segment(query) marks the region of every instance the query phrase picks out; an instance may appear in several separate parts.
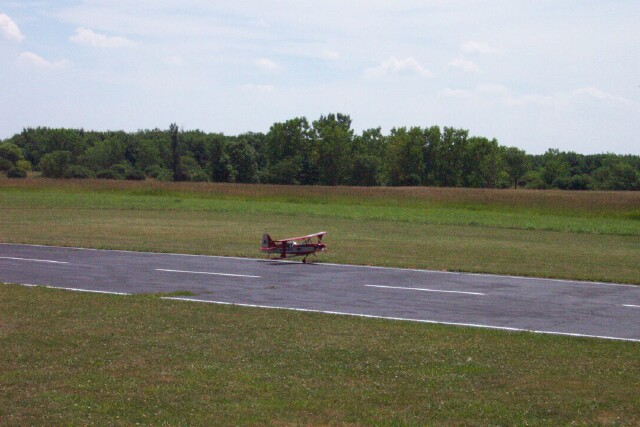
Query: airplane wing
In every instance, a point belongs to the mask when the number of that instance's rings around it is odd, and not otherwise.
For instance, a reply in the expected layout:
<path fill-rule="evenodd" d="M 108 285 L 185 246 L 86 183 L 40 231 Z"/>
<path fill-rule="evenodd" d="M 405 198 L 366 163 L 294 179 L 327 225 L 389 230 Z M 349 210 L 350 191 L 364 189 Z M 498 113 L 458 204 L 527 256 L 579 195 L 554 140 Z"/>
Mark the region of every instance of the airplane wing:
<path fill-rule="evenodd" d="M 277 240 L 272 241 L 278 243 L 293 241 L 304 240 L 309 239 L 315 237 L 320 237 L 328 233 L 324 231 L 305 236 L 289 238 Z"/>

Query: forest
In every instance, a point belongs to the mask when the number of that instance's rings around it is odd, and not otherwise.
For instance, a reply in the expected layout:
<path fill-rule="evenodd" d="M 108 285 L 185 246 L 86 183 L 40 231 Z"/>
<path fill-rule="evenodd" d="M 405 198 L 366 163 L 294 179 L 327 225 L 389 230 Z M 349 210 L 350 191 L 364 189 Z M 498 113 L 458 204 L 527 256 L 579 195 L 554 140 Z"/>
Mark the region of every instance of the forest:
<path fill-rule="evenodd" d="M 550 149 L 540 155 L 528 154 L 520 148 L 501 146 L 496 139 L 470 135 L 468 130 L 449 127 L 396 127 L 385 135 L 379 126 L 355 134 L 349 114 L 325 114 L 311 122 L 304 116 L 273 124 L 266 134 L 249 132 L 235 136 L 180 129 L 173 123 L 166 129 L 140 130 L 136 132 L 112 131 L 89 131 L 81 129 L 26 128 L 22 132 L 0 142 L 0 171 L 13 178 L 26 177 L 29 171 L 38 171 L 46 178 L 89 178 L 143 180 L 149 178 L 166 181 L 198 181 L 303 185 L 398 186 L 420 186 L 589 190 L 640 190 L 640 156 L 605 153 L 587 155 Z"/>

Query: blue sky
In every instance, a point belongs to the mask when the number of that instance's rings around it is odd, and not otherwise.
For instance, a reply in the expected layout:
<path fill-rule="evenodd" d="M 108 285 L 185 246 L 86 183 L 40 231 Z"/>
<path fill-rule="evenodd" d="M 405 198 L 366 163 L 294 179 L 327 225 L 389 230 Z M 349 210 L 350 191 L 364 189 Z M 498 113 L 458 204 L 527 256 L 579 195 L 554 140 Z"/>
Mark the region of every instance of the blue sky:
<path fill-rule="evenodd" d="M 331 112 L 350 113 L 356 131 L 381 126 L 386 133 L 394 126 L 451 126 L 469 129 L 471 134 L 495 138 L 503 145 L 516 146 L 537 154 L 550 147 L 587 153 L 607 152 L 640 154 L 640 5 L 639 1 L 541 0 L 522 1 L 422 0 L 390 1 L 368 0 L 305 2 L 289 0 L 267 1 L 144 0 L 0 1 L 0 138 L 9 137 L 26 126 L 77 127 L 99 130 L 166 128 L 174 121 L 182 128 L 236 134 L 247 131 L 267 131 L 272 123 L 303 115 L 312 120 Z"/>

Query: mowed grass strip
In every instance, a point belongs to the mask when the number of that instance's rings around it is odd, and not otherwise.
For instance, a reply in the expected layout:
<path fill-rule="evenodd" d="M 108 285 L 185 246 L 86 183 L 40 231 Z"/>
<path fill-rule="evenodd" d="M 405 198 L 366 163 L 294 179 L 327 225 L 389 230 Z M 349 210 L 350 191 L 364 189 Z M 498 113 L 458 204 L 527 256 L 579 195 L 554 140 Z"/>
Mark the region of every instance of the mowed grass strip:
<path fill-rule="evenodd" d="M 640 421 L 640 346 L 636 343 L 517 333 L 402 322 L 163 300 L 152 296 L 108 296 L 0 284 L 0 425 L 87 425 L 176 424 L 205 425 L 302 424 L 468 424 L 517 425 L 600 424 L 637 425 Z"/>

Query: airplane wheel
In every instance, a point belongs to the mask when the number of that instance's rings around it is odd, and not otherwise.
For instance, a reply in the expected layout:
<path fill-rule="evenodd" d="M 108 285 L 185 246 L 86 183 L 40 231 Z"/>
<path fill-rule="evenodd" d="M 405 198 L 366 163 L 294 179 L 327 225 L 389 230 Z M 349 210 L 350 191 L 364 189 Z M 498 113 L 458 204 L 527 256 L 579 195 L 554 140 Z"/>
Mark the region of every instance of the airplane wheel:
<path fill-rule="evenodd" d="M 307 260 L 306 262 L 306 259 L 303 259 L 302 262 L 304 264 L 306 264 Z"/>

